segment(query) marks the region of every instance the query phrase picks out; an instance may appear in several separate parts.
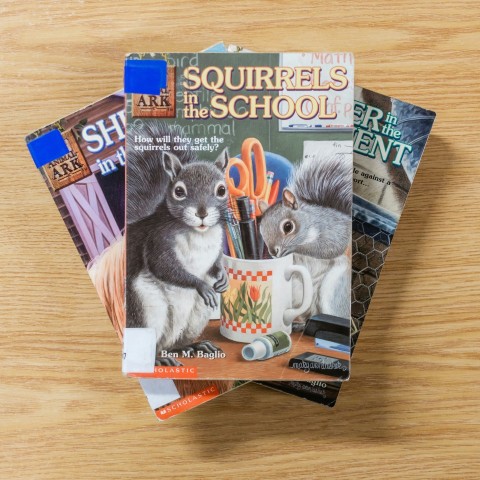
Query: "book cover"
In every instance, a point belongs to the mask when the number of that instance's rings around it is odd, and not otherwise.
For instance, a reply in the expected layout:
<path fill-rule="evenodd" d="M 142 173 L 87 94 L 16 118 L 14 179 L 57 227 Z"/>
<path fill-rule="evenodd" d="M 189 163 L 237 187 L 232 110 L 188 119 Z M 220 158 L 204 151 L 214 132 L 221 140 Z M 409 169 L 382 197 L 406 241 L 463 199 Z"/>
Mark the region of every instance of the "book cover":
<path fill-rule="evenodd" d="M 127 135 L 126 320 L 122 370 L 130 376 L 166 378 L 268 380 L 347 380 L 350 372 L 350 310 L 353 98 L 353 55 L 346 53 L 222 54 L 184 53 L 180 54 L 132 54 L 127 57 L 125 69 Z M 332 341 L 332 333 L 311 327 L 335 319 L 349 339 L 344 349 L 326 349 Z"/>
<path fill-rule="evenodd" d="M 355 87 L 354 130 L 354 172 L 352 226 L 352 335 L 351 340 L 352 352 L 355 346 L 384 264 L 396 229 L 435 119 L 435 112 L 359 87 Z M 263 384 L 287 393 L 291 393 L 328 406 L 334 406 L 341 388 L 341 382 L 270 382 Z"/>
<path fill-rule="evenodd" d="M 387 112 L 392 110 L 393 104 L 404 105 L 404 111 L 410 111 L 409 115 L 403 114 L 402 124 L 409 126 L 403 137 L 415 146 L 413 152 L 415 160 L 410 163 L 415 167 L 411 169 L 410 182 L 403 196 L 404 202 L 429 135 L 435 116 L 434 112 L 358 87 L 355 90 L 356 100 L 371 107 L 383 109 Z M 179 413 L 196 402 L 215 397 L 215 391 L 208 397 L 208 385 L 195 381 L 178 381 L 174 382 L 158 379 L 141 379 L 142 385 L 148 398 L 153 399 L 150 403 L 158 418 L 165 419 L 174 413 Z M 119 249 L 107 249 L 102 257 L 107 267 L 104 271 L 109 272 L 104 282 L 97 282 L 97 290 L 119 335 L 122 331 L 125 318 L 123 300 L 124 259 L 114 251 L 123 252 L 123 247 Z M 338 396 L 341 382 L 286 382 L 268 382 L 264 384 L 273 388 L 329 406 L 334 406 Z M 352 302 L 364 305 L 355 321 L 357 325 L 355 335 L 351 338 L 354 345 L 373 294 L 374 286 L 379 278 L 382 265 L 386 258 L 388 246 L 384 251 L 379 268 L 375 272 L 375 283 L 367 285 L 367 290 L 363 289 L 364 297 L 352 296 Z M 55 192 L 51 192 L 84 263 L 89 263 L 85 253 L 85 248 L 69 215 L 68 210 Z M 121 212 L 118 218 L 124 218 L 124 177 L 119 159 L 115 157 L 113 163 L 120 171 L 120 175 L 113 175 L 108 179 L 117 194 L 112 204 L 117 204 Z M 42 129 L 27 138 L 29 140 L 53 128 L 64 130 L 78 124 L 77 131 L 81 131 L 81 123 L 85 124 L 84 115 L 73 114 L 65 119 Z M 119 93 L 110 97 L 120 111 L 123 106 L 123 93 Z M 238 52 L 240 48 L 218 44 L 218 51 Z M 383 159 L 378 161 L 369 163 L 370 169 L 383 169 Z M 353 284 L 360 285 L 358 278 L 360 270 L 353 265 Z M 353 216 L 353 221 L 357 228 L 353 230 L 353 236 L 363 232 Z M 94 276 L 96 262 L 92 262 L 90 274 Z M 224 391 L 226 387 L 224 383 L 218 389 L 219 393 Z M 356 195 L 359 182 L 352 186 Z M 403 207 L 397 208 L 398 219 Z M 123 147 L 123 140 L 119 140 L 118 145 Z M 358 151 L 354 156 L 355 162 L 359 155 Z M 177 390 L 172 390 L 172 382 L 176 386 Z M 46 178 L 47 184 L 50 188 L 50 181 Z M 69 124 L 64 123 L 70 118 Z"/>
<path fill-rule="evenodd" d="M 123 92 L 117 92 L 25 137 L 28 145 L 52 132 L 60 132 L 68 149 L 68 153 L 40 167 L 39 170 L 51 194 L 87 270 L 105 307 L 118 336 L 122 337 L 125 324 L 125 316 L 123 303 L 125 270 L 123 233 L 125 224 L 125 153 L 124 149 L 125 127 L 124 98 Z M 242 382 L 206 381 L 195 382 L 164 380 L 152 382 L 148 379 L 142 379 L 141 383 L 150 405 L 159 419 L 164 420 L 211 399 L 240 384 Z"/>

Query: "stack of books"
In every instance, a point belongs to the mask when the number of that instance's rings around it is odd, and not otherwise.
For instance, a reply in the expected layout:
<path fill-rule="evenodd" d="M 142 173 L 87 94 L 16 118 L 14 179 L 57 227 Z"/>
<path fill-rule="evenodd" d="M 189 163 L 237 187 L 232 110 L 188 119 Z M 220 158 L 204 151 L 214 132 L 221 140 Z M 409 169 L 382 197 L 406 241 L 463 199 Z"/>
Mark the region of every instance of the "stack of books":
<path fill-rule="evenodd" d="M 354 85 L 354 62 L 352 53 L 254 53 L 220 43 L 200 53 L 129 54 L 125 62 L 124 89 L 28 135 L 26 141 L 36 167 L 42 175 L 123 346 L 121 368 L 124 376 L 137 378 L 158 420 L 165 420 L 251 381 L 333 408 L 343 383 L 350 378 L 352 354 L 435 118 L 433 112 Z"/>

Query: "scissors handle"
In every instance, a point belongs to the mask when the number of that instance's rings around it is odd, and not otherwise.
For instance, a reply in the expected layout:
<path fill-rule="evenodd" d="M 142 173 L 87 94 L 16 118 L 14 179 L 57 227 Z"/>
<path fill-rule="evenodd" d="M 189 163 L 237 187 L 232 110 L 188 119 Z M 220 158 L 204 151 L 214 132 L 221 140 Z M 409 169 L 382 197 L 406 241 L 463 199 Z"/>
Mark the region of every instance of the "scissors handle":
<path fill-rule="evenodd" d="M 248 167 L 250 173 L 249 178 L 249 197 L 255 201 L 257 217 L 262 214 L 258 206 L 258 201 L 264 198 L 267 187 L 267 180 L 266 161 L 264 151 L 262 145 L 258 139 L 252 137 L 245 139 L 242 145 L 241 155 L 243 160 Z M 254 183 L 253 167 L 252 162 L 252 152 L 255 171 L 255 178 L 256 182 Z"/>
<path fill-rule="evenodd" d="M 231 195 L 238 197 L 239 196 L 250 196 L 250 172 L 247 166 L 242 159 L 235 158 L 230 158 L 228 162 L 225 174 L 226 181 L 228 189 Z M 238 169 L 240 178 L 238 187 L 236 186 L 233 179 L 230 174 L 230 169 L 235 166 Z"/>

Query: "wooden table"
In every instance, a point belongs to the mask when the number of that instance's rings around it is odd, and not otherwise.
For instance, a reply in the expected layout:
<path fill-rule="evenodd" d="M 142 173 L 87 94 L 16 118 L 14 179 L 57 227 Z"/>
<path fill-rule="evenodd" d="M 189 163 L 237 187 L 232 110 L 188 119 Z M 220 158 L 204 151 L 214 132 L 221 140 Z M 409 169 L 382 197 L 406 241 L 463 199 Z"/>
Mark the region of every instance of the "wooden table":
<path fill-rule="evenodd" d="M 124 0 L 97 2 L 16 2 L 5 0 L 0 3 L 1 169 L 1 217 L 0 456 L 0 479 L 243 478 L 480 478 L 480 324 L 479 317 L 480 229 L 479 88 L 480 6 L 477 1 L 433 1 L 361 2 L 146 1 L 142 7 Z M 24 146 L 24 135 L 121 87 L 124 53 L 131 51 L 197 51 L 221 39 L 259 51 L 352 50 L 356 56 L 356 83 L 437 111 L 437 120 L 354 356 L 352 380 L 343 387 L 337 406 L 332 410 L 255 385 L 248 385 L 161 425 L 156 421 L 134 379 L 124 379 L 120 372 L 120 347 L 58 213 Z"/>
<path fill-rule="evenodd" d="M 289 360 L 308 352 L 329 357 L 332 361 L 339 359 L 348 361 L 350 356 L 348 352 L 334 351 L 323 348 L 316 347 L 314 338 L 297 332 L 291 334 L 292 345 L 290 351 L 282 355 L 273 357 L 264 361 L 257 361 L 253 364 L 242 357 L 242 348 L 247 344 L 231 341 L 220 334 L 220 320 L 211 320 L 199 340 L 208 340 L 221 349 L 226 358 L 213 358 L 184 357 L 181 352 L 177 353 L 177 360 L 183 364 L 185 368 L 196 367 L 196 374 L 198 379 L 221 378 L 235 380 L 247 379 L 251 378 L 252 369 L 255 369 L 255 379 L 262 381 L 276 379 L 273 375 L 277 375 L 283 379 L 297 381 L 337 381 L 339 377 L 326 372 L 318 373 L 306 370 L 289 368 Z M 228 358 L 228 374 L 225 375 L 226 370 L 224 362 Z"/>

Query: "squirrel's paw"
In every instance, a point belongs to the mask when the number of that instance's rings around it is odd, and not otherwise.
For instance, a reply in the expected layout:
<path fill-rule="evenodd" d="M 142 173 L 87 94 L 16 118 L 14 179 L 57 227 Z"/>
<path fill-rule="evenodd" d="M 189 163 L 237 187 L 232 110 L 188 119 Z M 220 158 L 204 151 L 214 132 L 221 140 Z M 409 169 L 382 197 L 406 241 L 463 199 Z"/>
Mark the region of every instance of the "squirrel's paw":
<path fill-rule="evenodd" d="M 213 287 L 216 292 L 220 293 L 225 292 L 228 286 L 228 276 L 225 270 L 222 268 L 220 272 L 218 280 L 214 283 Z"/>
<path fill-rule="evenodd" d="M 174 358 L 157 358 L 155 362 L 155 365 L 158 366 L 183 366 L 183 364 Z"/>
<path fill-rule="evenodd" d="M 204 301 L 206 305 L 212 308 L 216 308 L 218 303 L 217 302 L 217 295 L 213 287 L 212 287 L 208 284 L 205 281 L 204 283 L 200 285 L 197 289 L 198 292 Z"/>
<path fill-rule="evenodd" d="M 201 341 L 193 344 L 189 346 L 186 350 L 196 354 L 199 352 L 201 352 L 213 354 L 217 352 L 222 353 L 224 352 L 221 349 L 211 342 L 207 340 L 203 341 Z"/>

